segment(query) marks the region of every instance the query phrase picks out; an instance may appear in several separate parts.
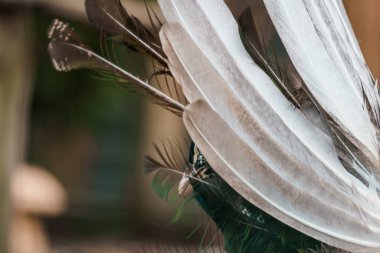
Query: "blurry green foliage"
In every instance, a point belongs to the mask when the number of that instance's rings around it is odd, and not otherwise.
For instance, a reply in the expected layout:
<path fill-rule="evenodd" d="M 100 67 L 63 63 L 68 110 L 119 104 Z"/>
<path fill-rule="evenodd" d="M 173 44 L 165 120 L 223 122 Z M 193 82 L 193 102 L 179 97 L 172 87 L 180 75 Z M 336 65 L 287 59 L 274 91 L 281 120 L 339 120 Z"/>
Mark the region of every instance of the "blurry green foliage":
<path fill-rule="evenodd" d="M 102 223 L 103 228 L 108 220 L 111 228 L 122 221 L 136 218 L 139 198 L 138 193 L 139 188 L 136 184 L 136 175 L 141 168 L 141 140 L 143 129 L 144 104 L 142 98 L 120 87 L 113 80 L 108 80 L 96 73 L 85 70 L 78 70 L 66 73 L 60 73 L 54 70 L 47 54 L 48 42 L 46 32 L 53 18 L 42 12 L 36 12 L 33 26 L 36 39 L 35 65 L 30 67 L 35 68 L 35 85 L 31 108 L 31 120 L 29 150 L 29 161 L 42 166 L 51 171 L 64 185 L 69 194 L 70 205 L 67 217 L 76 221 L 76 225 L 87 223 L 86 231 L 91 232 L 93 227 L 88 225 L 89 221 Z M 70 22 L 89 46 L 99 52 L 100 38 L 98 32 L 83 24 Z M 131 60 L 135 56 L 130 53 L 116 49 L 117 54 L 120 61 Z"/>

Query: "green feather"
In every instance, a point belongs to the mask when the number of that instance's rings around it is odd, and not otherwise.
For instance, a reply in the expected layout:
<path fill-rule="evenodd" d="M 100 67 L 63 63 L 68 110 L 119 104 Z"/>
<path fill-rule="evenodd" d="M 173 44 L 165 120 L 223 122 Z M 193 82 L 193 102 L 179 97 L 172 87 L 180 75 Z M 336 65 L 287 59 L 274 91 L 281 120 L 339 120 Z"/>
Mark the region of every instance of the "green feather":
<path fill-rule="evenodd" d="M 195 198 L 206 213 L 211 217 L 223 234 L 226 249 L 228 253 L 261 253 L 265 252 L 282 253 L 296 253 L 306 249 L 317 250 L 322 243 L 301 233 L 282 223 L 251 204 L 243 198 L 209 167 L 211 174 L 208 178 L 202 179 L 209 183 L 208 185 L 192 179 L 190 181 L 193 187 Z M 200 166 L 199 159 L 194 162 L 194 145 L 190 154 L 190 163 L 196 166 Z M 205 165 L 205 160 L 203 160 L 202 169 Z"/>

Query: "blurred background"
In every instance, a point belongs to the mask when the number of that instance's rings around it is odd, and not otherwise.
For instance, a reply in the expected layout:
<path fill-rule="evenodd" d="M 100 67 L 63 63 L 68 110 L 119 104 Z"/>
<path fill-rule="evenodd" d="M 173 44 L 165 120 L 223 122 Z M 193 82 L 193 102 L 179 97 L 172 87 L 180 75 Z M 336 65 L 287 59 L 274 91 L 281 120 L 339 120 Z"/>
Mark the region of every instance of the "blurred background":
<path fill-rule="evenodd" d="M 99 48 L 100 41 L 98 32 L 90 27 L 85 17 L 83 0 L 0 0 L 0 252 L 22 253 L 71 252 L 117 253 L 122 252 L 160 252 L 153 249 L 149 251 L 145 245 L 180 245 L 184 243 L 192 245 L 186 238 L 193 230 L 201 214 L 195 205 L 189 207 L 178 222 L 171 224 L 176 211 L 165 201 L 159 200 L 151 190 L 150 176 L 143 173 L 143 155 L 153 153 L 152 143 L 167 138 L 186 139 L 182 124 L 178 118 L 153 105 L 148 104 L 143 98 L 120 87 L 109 80 L 104 80 L 91 71 L 81 70 L 61 74 L 54 70 L 47 55 L 48 42 L 46 32 L 52 20 L 56 18 L 69 22 L 93 49 Z M 345 0 L 345 4 L 363 52 L 375 77 L 380 76 L 380 0 Z M 144 22 L 148 21 L 143 1 L 128 0 L 125 4 L 129 12 L 138 17 Z M 135 56 L 129 52 L 119 52 L 120 56 L 133 60 Z M 155 1 L 150 1 L 154 9 L 158 9 Z"/>

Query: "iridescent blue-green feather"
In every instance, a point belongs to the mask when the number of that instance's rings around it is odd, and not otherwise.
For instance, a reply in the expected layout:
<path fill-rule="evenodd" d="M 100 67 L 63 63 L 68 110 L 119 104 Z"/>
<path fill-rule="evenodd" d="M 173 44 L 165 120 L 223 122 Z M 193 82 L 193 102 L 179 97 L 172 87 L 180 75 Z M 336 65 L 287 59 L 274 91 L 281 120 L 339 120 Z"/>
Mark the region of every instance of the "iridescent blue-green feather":
<path fill-rule="evenodd" d="M 197 148 L 193 143 L 189 157 L 189 161 L 196 169 L 208 167 L 207 177 L 202 179 L 210 184 L 205 184 L 195 180 L 190 179 L 193 189 L 195 198 L 204 211 L 211 217 L 223 234 L 225 242 L 225 249 L 230 253 L 276 252 L 287 253 L 300 252 L 313 249 L 315 250 L 319 248 L 321 243 L 297 231 L 275 219 L 251 204 L 243 198 L 235 191 L 220 177 L 214 172 Z"/>

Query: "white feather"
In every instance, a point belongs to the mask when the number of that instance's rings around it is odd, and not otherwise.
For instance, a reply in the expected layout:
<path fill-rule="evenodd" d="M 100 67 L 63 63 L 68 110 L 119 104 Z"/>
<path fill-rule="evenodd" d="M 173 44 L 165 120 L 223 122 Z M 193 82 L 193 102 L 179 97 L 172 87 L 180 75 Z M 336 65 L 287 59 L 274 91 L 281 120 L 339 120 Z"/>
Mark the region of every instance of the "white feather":
<path fill-rule="evenodd" d="M 205 155 L 212 166 L 225 181 L 250 202 L 287 224 L 313 237 L 332 245 L 356 252 L 377 252 L 380 247 L 380 201 L 374 190 L 368 188 L 345 170 L 337 157 L 331 138 L 316 127 L 282 95 L 270 78 L 252 61 L 241 42 L 237 25 L 229 10 L 221 0 L 158 0 L 168 23 L 164 27 L 160 35 L 174 75 L 177 80 L 181 80 L 190 103 L 185 112 L 184 117 L 185 124 L 192 138 Z M 333 94 L 324 94 L 324 85 L 319 90 L 317 81 L 314 88 L 321 101 L 331 115 L 347 123 L 344 127 L 355 132 L 359 129 L 373 129 L 368 114 L 354 106 L 361 104 L 360 94 L 356 93 L 349 95 L 356 101 L 352 107 L 365 122 L 359 124 L 350 122 L 352 115 L 347 112 L 346 108 L 339 108 L 348 102 L 344 100 L 332 104 L 327 97 Z M 353 136 L 367 145 L 369 141 L 366 134 L 357 133 Z M 341 77 L 334 76 L 342 85 Z M 370 151 L 376 148 L 369 146 Z"/>
<path fill-rule="evenodd" d="M 370 88 L 368 71 L 363 72 L 357 49 L 353 44 L 352 34 L 347 33 L 347 27 L 336 17 L 331 16 L 330 11 L 339 12 L 335 5 L 331 5 L 333 1 L 293 0 L 264 0 L 265 5 L 294 65 L 311 93 L 322 107 L 339 125 L 347 133 L 346 137 L 352 141 L 362 150 L 373 163 L 379 164 L 378 150 L 379 146 L 376 136 L 376 128 L 371 121 L 363 95 L 363 90 L 368 95 L 372 108 L 377 108 L 375 90 Z"/>

